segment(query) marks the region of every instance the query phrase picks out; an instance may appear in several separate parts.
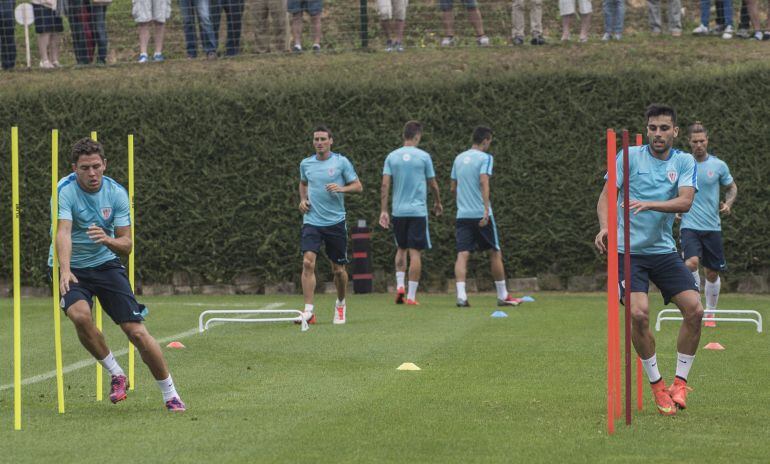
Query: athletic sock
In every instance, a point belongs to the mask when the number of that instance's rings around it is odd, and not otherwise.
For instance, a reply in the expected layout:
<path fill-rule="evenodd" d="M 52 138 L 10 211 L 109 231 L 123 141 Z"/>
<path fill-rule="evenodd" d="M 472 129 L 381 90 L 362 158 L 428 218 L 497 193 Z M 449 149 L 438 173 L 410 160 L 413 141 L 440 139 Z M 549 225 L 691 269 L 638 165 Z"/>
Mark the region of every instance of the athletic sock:
<path fill-rule="evenodd" d="M 692 271 L 692 274 L 694 278 L 696 286 L 697 286 L 699 292 L 700 290 L 701 292 L 701 280 L 700 275 L 698 270 L 697 269 L 694 271 Z"/>
<path fill-rule="evenodd" d="M 166 402 L 174 398 L 180 398 L 175 388 L 171 375 L 169 374 L 169 378 L 162 380 L 155 380 L 158 386 L 162 393 L 164 402 Z"/>
<path fill-rule="evenodd" d="M 396 272 L 397 289 L 405 287 L 404 286 L 405 276 L 406 272 Z"/>
<path fill-rule="evenodd" d="M 336 307 L 343 306 L 345 306 L 345 299 L 339 300 L 340 299 L 336 299 L 335 304 Z"/>
<path fill-rule="evenodd" d="M 503 300 L 505 300 L 508 296 L 508 292 L 506 286 L 506 282 L 507 281 L 504 280 L 500 281 L 495 281 L 495 283 L 497 294 L 498 299 Z"/>
<path fill-rule="evenodd" d="M 410 300 L 414 301 L 416 298 L 416 293 L 418 288 L 419 282 L 415 281 L 408 281 L 408 290 L 407 299 Z"/>
<path fill-rule="evenodd" d="M 122 369 L 117 362 L 112 352 L 108 352 L 110 353 L 103 359 L 98 361 L 110 374 L 114 376 L 121 375 L 126 375 Z"/>
<path fill-rule="evenodd" d="M 314 309 L 314 305 L 312 304 L 305 304 L 304 307 L 304 311 L 306 312 L 310 312 L 312 313 Z"/>
<path fill-rule="evenodd" d="M 691 367 L 695 357 L 694 355 L 688 355 L 677 352 L 677 358 L 676 377 L 686 381 Z"/>
<path fill-rule="evenodd" d="M 706 309 L 716 309 L 720 292 L 721 286 L 721 280 L 719 276 L 718 276 L 715 282 L 706 281 L 704 290 L 706 303 Z"/>
<path fill-rule="evenodd" d="M 650 359 L 642 360 L 642 364 L 646 373 L 651 384 L 658 382 L 662 377 L 659 371 L 656 355 L 654 353 Z"/>
<path fill-rule="evenodd" d="M 457 296 L 457 298 L 463 300 L 467 300 L 466 287 L 466 283 L 464 282 L 456 282 Z"/>

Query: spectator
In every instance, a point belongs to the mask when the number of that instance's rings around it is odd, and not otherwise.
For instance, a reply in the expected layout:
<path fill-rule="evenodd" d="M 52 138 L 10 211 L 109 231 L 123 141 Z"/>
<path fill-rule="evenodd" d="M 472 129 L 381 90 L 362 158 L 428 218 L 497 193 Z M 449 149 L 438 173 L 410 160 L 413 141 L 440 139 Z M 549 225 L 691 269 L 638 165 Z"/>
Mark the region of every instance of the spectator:
<path fill-rule="evenodd" d="M 680 37 L 682 33 L 681 6 L 681 0 L 669 0 L 668 22 L 670 34 L 674 37 Z M 655 36 L 662 32 L 661 19 L 661 0 L 647 0 L 649 13 L 649 19 L 651 31 Z"/>
<path fill-rule="evenodd" d="M 532 36 L 530 44 L 535 45 L 545 45 L 545 40 L 542 34 L 542 6 L 543 0 L 530 0 L 530 31 Z M 522 45 L 524 41 L 525 20 L 524 15 L 524 0 L 512 0 L 512 41 L 514 45 Z"/>
<path fill-rule="evenodd" d="M 408 4 L 408 0 L 378 0 L 377 5 L 382 27 L 386 37 L 386 51 L 390 52 L 394 50 L 398 52 L 404 51 L 403 42 L 403 33 L 405 25 L 406 12 Z"/>
<path fill-rule="evenodd" d="M 467 11 L 469 21 L 472 25 L 475 31 L 477 42 L 479 46 L 488 46 L 490 42 L 488 37 L 484 33 L 483 21 L 476 0 L 461 0 Z M 442 13 L 442 20 L 444 32 L 444 36 L 441 42 L 441 47 L 446 47 L 454 45 L 454 21 L 453 6 L 454 0 L 439 0 L 439 6 Z"/>
<path fill-rule="evenodd" d="M 624 27 L 625 0 L 603 0 L 603 7 L 604 25 L 605 31 L 601 41 L 608 41 L 613 38 L 621 41 Z"/>
<path fill-rule="evenodd" d="M 216 49 L 216 43 L 210 15 L 210 0 L 179 0 L 181 13 L 182 15 L 187 57 L 191 59 L 197 58 L 196 16 L 200 32 L 200 38 L 203 50 L 209 60 L 217 58 Z"/>
<path fill-rule="evenodd" d="M 15 65 L 16 58 L 15 33 L 15 20 L 14 16 L 15 0 L 0 0 L 0 60 L 3 70 L 11 70 Z"/>
<path fill-rule="evenodd" d="M 256 0 L 250 4 L 253 9 L 255 32 L 256 49 L 257 53 L 282 52 L 286 51 L 286 32 L 287 22 L 286 17 L 287 13 L 286 0 Z"/>
<path fill-rule="evenodd" d="M 60 67 L 59 58 L 60 43 L 63 30 L 63 22 L 60 14 L 56 9 L 56 2 L 41 1 L 39 0 L 33 5 L 35 29 L 40 57 L 40 61 L 39 65 L 41 69 L 50 69 Z"/>
<path fill-rule="evenodd" d="M 569 41 L 571 37 L 570 30 L 570 24 L 577 11 L 580 15 L 580 30 L 579 41 L 583 43 L 587 42 L 590 30 L 590 24 L 592 9 L 591 0 L 559 0 L 559 10 L 562 21 L 562 34 L 561 41 Z"/>
<path fill-rule="evenodd" d="M 229 57 L 239 54 L 242 28 L 242 21 L 244 9 L 244 0 L 211 0 L 211 20 L 215 50 L 218 50 L 221 15 L 223 11 L 227 17 L 226 21 L 227 25 L 227 29 L 225 49 L 225 55 Z"/>
<path fill-rule="evenodd" d="M 700 0 L 700 25 L 693 30 L 693 34 L 698 35 L 707 35 L 710 31 L 709 27 L 710 17 L 710 8 L 711 4 L 710 0 Z M 732 0 L 722 0 L 722 7 L 724 14 L 724 25 L 722 35 L 722 39 L 731 39 L 734 33 L 733 26 L 733 19 Z"/>
<path fill-rule="evenodd" d="M 752 38 L 750 31 L 749 33 L 750 23 L 750 16 L 748 12 L 748 1 L 746 0 L 741 1 L 740 16 L 740 20 L 737 33 L 736 34 L 738 37 L 746 39 Z"/>
<path fill-rule="evenodd" d="M 321 47 L 320 43 L 322 38 L 321 25 L 321 16 L 323 9 L 323 0 L 288 0 L 288 12 L 292 14 L 291 25 L 291 29 L 293 41 L 292 51 L 298 53 L 302 53 L 301 37 L 303 25 L 303 19 L 302 12 L 307 12 L 311 19 L 313 38 L 312 50 L 320 53 Z"/>
<path fill-rule="evenodd" d="M 165 61 L 162 53 L 165 28 L 165 22 L 169 19 L 171 10 L 170 0 L 132 0 L 132 14 L 134 19 L 138 26 L 140 49 L 139 63 L 148 63 L 148 47 L 150 36 L 150 28 L 151 22 L 154 26 L 154 41 L 155 51 L 152 59 L 157 62 Z"/>
<path fill-rule="evenodd" d="M 108 49 L 108 38 L 106 28 L 106 9 L 113 0 L 91 0 L 90 25 L 90 29 L 95 37 L 96 44 L 98 51 L 96 61 L 97 64 L 106 64 L 106 60 Z"/>
<path fill-rule="evenodd" d="M 72 37 L 72 43 L 77 65 L 86 65 L 90 64 L 93 56 L 94 48 L 94 37 L 91 30 L 91 7 L 90 0 L 64 0 L 64 9 L 68 19 Z"/>
<path fill-rule="evenodd" d="M 761 19 L 759 11 L 759 4 L 758 0 L 746 0 L 750 20 L 754 30 L 753 39 L 760 40 L 770 40 L 770 16 L 767 17 L 767 30 L 763 33 L 761 27 Z M 768 3 L 768 14 L 770 15 L 770 2 Z"/>

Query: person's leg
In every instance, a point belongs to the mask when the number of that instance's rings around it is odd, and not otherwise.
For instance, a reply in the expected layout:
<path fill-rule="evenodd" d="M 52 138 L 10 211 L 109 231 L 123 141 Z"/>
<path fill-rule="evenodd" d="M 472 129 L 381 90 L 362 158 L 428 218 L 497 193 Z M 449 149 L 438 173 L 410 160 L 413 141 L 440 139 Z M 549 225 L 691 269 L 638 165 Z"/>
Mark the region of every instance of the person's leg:
<path fill-rule="evenodd" d="M 724 0 L 720 2 L 723 6 L 724 26 L 727 27 L 733 27 L 733 4 L 732 0 Z"/>
<path fill-rule="evenodd" d="M 704 291 L 706 303 L 706 309 L 717 309 L 717 306 L 721 288 L 721 280 L 717 271 L 704 266 L 704 270 L 706 281 Z"/>
<path fill-rule="evenodd" d="M 661 33 L 662 29 L 661 22 L 661 11 L 660 0 L 647 0 L 649 19 L 650 30 L 653 34 L 657 34 Z"/>
<path fill-rule="evenodd" d="M 155 21 L 154 34 L 154 40 L 155 54 L 162 54 L 163 50 L 165 29 L 165 22 L 161 22 Z"/>
<path fill-rule="evenodd" d="M 564 41 L 568 41 L 570 38 L 570 26 L 571 20 L 573 15 L 563 15 L 562 18 L 562 35 L 561 40 Z"/>
<path fill-rule="evenodd" d="M 0 62 L 3 69 L 12 69 L 15 65 L 16 58 L 15 31 L 15 20 L 14 16 L 15 0 L 0 0 Z"/>
<path fill-rule="evenodd" d="M 490 250 L 489 259 L 490 257 L 490 268 L 492 276 L 495 282 L 505 281 L 505 276 L 504 265 L 501 251 L 497 250 Z"/>
<path fill-rule="evenodd" d="M 212 36 L 214 43 L 214 49 L 219 50 L 219 40 L 221 28 L 221 20 L 223 12 L 229 16 L 227 12 L 226 0 L 209 0 L 209 18 L 211 25 Z M 201 34 L 203 37 L 203 32 L 201 29 Z"/>
<path fill-rule="evenodd" d="M 533 38 L 538 37 L 542 37 L 543 33 L 542 18 L 543 0 L 530 0 L 530 25 L 531 29 L 530 31 Z"/>
<path fill-rule="evenodd" d="M 203 49 L 209 58 L 215 56 L 217 47 L 217 41 L 214 36 L 214 32 L 211 21 L 210 12 L 210 0 L 197 0 L 196 10 L 200 31 L 202 46 Z"/>
<path fill-rule="evenodd" d="M 197 56 L 197 36 L 195 26 L 195 7 L 197 0 L 179 0 L 180 12 L 182 17 L 183 31 L 185 39 L 186 51 L 187 57 L 194 58 Z"/>
<path fill-rule="evenodd" d="M 41 33 L 37 35 L 37 40 L 41 66 L 42 67 L 47 63 L 51 62 L 49 55 L 49 46 L 51 35 L 51 33 Z"/>
<path fill-rule="evenodd" d="M 254 23 L 255 49 L 256 53 L 265 53 L 269 52 L 271 47 L 270 38 L 270 30 L 271 26 L 269 18 L 272 14 L 271 8 L 272 2 L 269 0 L 255 0 L 250 6 Z M 272 19 L 275 19 L 274 14 Z"/>
<path fill-rule="evenodd" d="M 403 35 L 406 17 L 406 12 L 408 5 L 408 0 L 393 0 L 394 10 L 394 19 L 391 25 L 391 31 L 393 34 L 398 47 L 402 47 L 401 50 L 403 50 L 403 46 L 404 40 Z"/>
<path fill-rule="evenodd" d="M 70 5 L 69 18 L 70 27 L 72 36 L 72 44 L 77 64 L 89 64 L 87 45 L 83 21 L 85 4 L 84 6 L 83 0 L 72 1 Z"/>
<path fill-rule="evenodd" d="M 750 16 L 748 10 L 748 5 L 751 0 L 742 0 L 740 10 L 740 19 L 739 28 L 742 29 L 748 30 L 750 26 Z"/>
<path fill-rule="evenodd" d="M 476 36 L 480 37 L 485 35 L 484 30 L 483 24 L 483 20 L 479 9 L 476 7 L 467 9 L 468 18 L 474 29 Z"/>
<path fill-rule="evenodd" d="M 682 32 L 682 23 L 681 0 L 669 0 L 669 30 L 673 36 L 680 36 Z"/>
<path fill-rule="evenodd" d="M 650 359 L 656 352 L 656 342 L 649 326 L 649 305 L 647 292 L 631 292 L 631 307 L 630 309 L 632 321 L 632 342 L 637 353 L 643 359 Z M 657 379 L 649 379 L 653 382 Z"/>
<path fill-rule="evenodd" d="M 407 249 L 398 247 L 396 253 L 394 260 L 394 265 L 396 273 L 397 284 L 397 288 L 404 288 L 404 280 L 405 274 L 407 270 L 407 257 L 408 253 Z"/>
<path fill-rule="evenodd" d="M 525 28 L 524 9 L 524 0 L 512 0 L 512 4 L 511 17 L 512 24 L 511 37 L 515 39 L 518 37 L 523 38 L 525 33 L 524 28 Z"/>
<path fill-rule="evenodd" d="M 138 29 L 140 52 L 141 55 L 147 55 L 148 51 L 148 47 L 150 36 L 150 22 L 144 22 L 137 25 Z"/>
<path fill-rule="evenodd" d="M 291 24 L 291 28 L 293 43 L 293 47 L 301 47 L 301 37 L 303 24 L 302 13 L 300 10 L 300 12 L 292 14 Z"/>
<path fill-rule="evenodd" d="M 316 281 L 315 270 L 317 254 L 311 251 L 306 251 L 303 255 L 303 268 L 301 278 L 304 301 L 305 305 L 313 305 L 314 293 L 316 285 Z"/>
<path fill-rule="evenodd" d="M 680 310 L 684 319 L 680 329 L 677 341 L 677 352 L 692 356 L 696 353 L 699 344 L 701 333 L 701 327 L 703 315 L 703 310 L 698 292 L 692 290 L 688 290 L 675 295 L 672 300 Z"/>
<path fill-rule="evenodd" d="M 378 0 L 377 3 L 378 13 L 383 33 L 386 39 L 386 43 L 389 47 L 393 40 L 391 26 L 393 18 L 393 0 Z"/>
<path fill-rule="evenodd" d="M 59 61 L 60 57 L 61 33 L 50 33 L 49 48 L 49 57 L 52 64 L 56 67 L 60 67 Z"/>
<path fill-rule="evenodd" d="M 346 295 L 346 291 L 348 282 L 348 274 L 346 270 L 346 265 L 340 264 L 332 263 L 332 267 L 334 278 L 335 287 L 337 292 L 337 298 L 338 302 L 344 303 Z"/>
<path fill-rule="evenodd" d="M 284 52 L 286 49 L 286 36 L 287 18 L 286 3 L 282 0 L 267 0 L 268 12 L 270 19 L 270 29 L 271 33 L 267 36 L 270 37 L 269 51 L 278 52 Z"/>
<path fill-rule="evenodd" d="M 589 12 L 585 14 L 581 14 L 581 20 L 580 41 L 587 41 L 590 31 L 590 26 L 592 13 Z"/>
<path fill-rule="evenodd" d="M 455 264 L 455 276 L 457 291 L 457 300 L 467 301 L 468 297 L 467 296 L 465 284 L 466 284 L 467 263 L 470 256 L 470 251 L 461 251 L 458 252 Z"/>
<path fill-rule="evenodd" d="M 125 322 L 120 324 L 121 328 L 131 342 L 138 350 L 142 360 L 147 365 L 155 380 L 161 380 L 166 379 L 169 375 L 168 369 L 160 347 L 156 340 L 151 336 L 144 325 L 139 322 Z"/>
<path fill-rule="evenodd" d="M 316 44 L 320 45 L 322 38 L 322 34 L 321 23 L 322 15 L 319 11 L 319 13 L 311 16 L 311 20 L 313 35 L 313 45 L 315 46 Z"/>
<path fill-rule="evenodd" d="M 685 264 L 690 272 L 692 273 L 696 285 L 700 290 L 701 286 L 701 281 L 699 271 L 699 261 L 700 261 L 698 256 L 691 256 L 685 260 Z"/>
<path fill-rule="evenodd" d="M 98 330 L 93 322 L 90 307 L 87 301 L 83 300 L 79 300 L 67 308 L 66 315 L 74 324 L 80 342 L 95 359 L 101 360 L 107 357 L 110 352 L 102 333 Z"/>
<path fill-rule="evenodd" d="M 443 33 L 444 37 L 448 37 L 450 38 L 454 37 L 455 32 L 454 31 L 454 19 L 453 10 L 451 9 L 442 11 L 442 17 Z"/>
<path fill-rule="evenodd" d="M 624 29 L 625 4 L 625 0 L 616 0 L 616 11 L 614 29 L 615 38 L 619 40 L 622 36 Z"/>
<path fill-rule="evenodd" d="M 700 24 L 707 27 L 709 26 L 710 18 L 710 10 L 711 0 L 700 0 Z"/>
<path fill-rule="evenodd" d="M 609 35 L 613 33 L 614 20 L 617 8 L 616 4 L 614 0 L 603 0 L 602 5 L 602 13 L 603 13 L 605 37 L 609 40 Z"/>
<path fill-rule="evenodd" d="M 97 63 L 106 63 L 106 58 L 108 51 L 108 38 L 106 28 L 106 13 L 107 5 L 97 5 L 93 4 L 91 8 L 91 13 L 92 29 L 95 33 L 97 46 Z"/>
<path fill-rule="evenodd" d="M 227 39 L 225 52 L 227 56 L 234 56 L 239 54 L 240 50 L 240 43 L 242 31 L 242 23 L 244 8 L 244 0 L 225 0 L 227 7 Z"/>
<path fill-rule="evenodd" d="M 416 293 L 418 288 L 421 275 L 421 250 L 411 248 L 408 250 L 409 256 L 409 275 L 408 286 L 407 301 L 416 301 Z"/>

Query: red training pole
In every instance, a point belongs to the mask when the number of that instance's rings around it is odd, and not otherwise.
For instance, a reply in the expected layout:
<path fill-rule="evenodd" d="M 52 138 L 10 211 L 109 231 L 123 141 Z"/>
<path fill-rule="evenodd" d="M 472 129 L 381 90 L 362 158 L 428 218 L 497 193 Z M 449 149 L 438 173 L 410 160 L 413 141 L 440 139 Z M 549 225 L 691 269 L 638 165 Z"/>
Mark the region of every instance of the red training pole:
<path fill-rule="evenodd" d="M 631 425 L 631 318 L 630 314 L 631 300 L 631 278 L 630 217 L 630 210 L 628 206 L 630 202 L 629 183 L 629 131 L 624 129 L 622 133 L 623 163 L 623 192 L 624 250 L 624 275 L 625 337 L 625 402 L 626 424 Z"/>
<path fill-rule="evenodd" d="M 615 387 L 616 372 L 619 367 L 617 363 L 617 346 L 616 341 L 618 329 L 617 321 L 618 311 L 618 272 L 617 239 L 617 199 L 616 176 L 616 163 L 615 159 L 617 146 L 615 130 L 607 129 L 607 151 L 606 155 L 607 173 L 607 226 L 608 230 L 607 245 L 607 425 L 609 434 L 614 434 L 615 408 L 616 398 L 620 393 Z"/>
<path fill-rule="evenodd" d="M 643 141 L 642 134 L 638 133 L 636 135 L 636 141 L 635 145 L 638 146 L 639 146 L 643 145 Z"/>

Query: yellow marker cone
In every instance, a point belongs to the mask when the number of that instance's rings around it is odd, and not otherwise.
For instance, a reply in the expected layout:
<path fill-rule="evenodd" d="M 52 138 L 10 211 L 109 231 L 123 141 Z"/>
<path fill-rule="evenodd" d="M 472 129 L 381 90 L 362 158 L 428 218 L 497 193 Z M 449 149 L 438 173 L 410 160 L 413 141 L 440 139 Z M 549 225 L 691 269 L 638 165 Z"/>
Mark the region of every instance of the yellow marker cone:
<path fill-rule="evenodd" d="M 399 370 L 413 371 L 417 371 L 421 370 L 418 366 L 413 363 L 403 363 L 396 369 Z"/>

